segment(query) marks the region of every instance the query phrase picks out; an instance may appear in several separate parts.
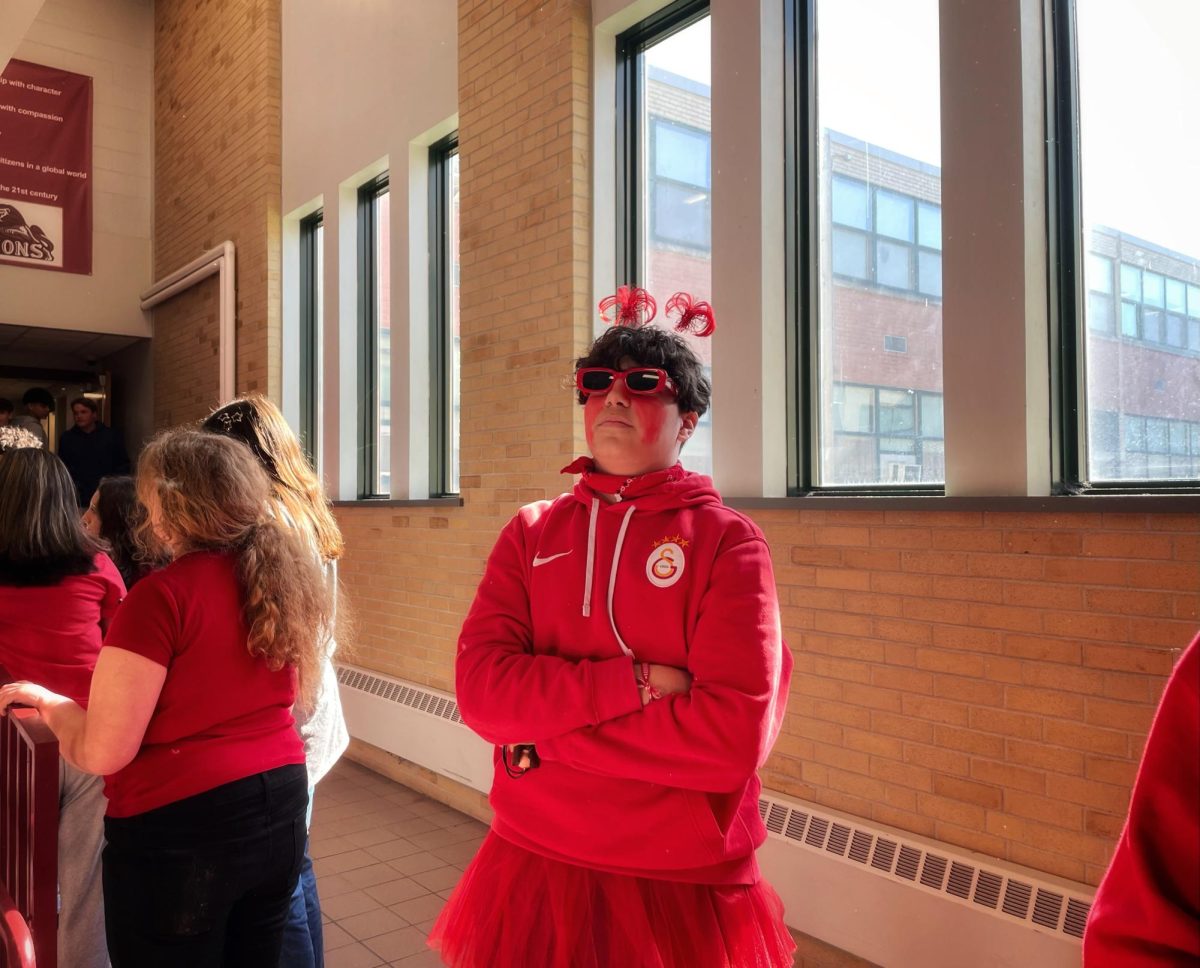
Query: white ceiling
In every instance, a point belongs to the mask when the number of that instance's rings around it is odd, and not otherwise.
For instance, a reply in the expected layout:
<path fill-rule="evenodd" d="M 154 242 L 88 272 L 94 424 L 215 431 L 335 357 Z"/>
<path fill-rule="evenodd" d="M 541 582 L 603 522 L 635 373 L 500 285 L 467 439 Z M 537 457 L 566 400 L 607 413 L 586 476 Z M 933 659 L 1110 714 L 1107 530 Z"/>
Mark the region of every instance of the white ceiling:
<path fill-rule="evenodd" d="M 95 333 L 0 324 L 0 365 L 49 367 L 67 369 L 78 369 L 88 367 L 90 361 L 100 360 L 136 342 L 138 338 L 125 335 Z"/>

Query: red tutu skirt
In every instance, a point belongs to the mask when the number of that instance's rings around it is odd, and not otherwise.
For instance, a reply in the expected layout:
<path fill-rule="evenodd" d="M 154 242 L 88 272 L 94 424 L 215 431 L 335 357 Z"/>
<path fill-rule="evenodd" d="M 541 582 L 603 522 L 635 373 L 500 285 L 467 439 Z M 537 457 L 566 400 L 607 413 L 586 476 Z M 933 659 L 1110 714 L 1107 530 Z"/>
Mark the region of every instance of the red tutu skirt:
<path fill-rule="evenodd" d="M 769 884 L 713 886 L 650 879 L 600 872 L 541 857 L 490 833 L 433 927 L 429 941 L 451 968 L 790 968 L 795 945 L 783 922 L 783 904 Z"/>

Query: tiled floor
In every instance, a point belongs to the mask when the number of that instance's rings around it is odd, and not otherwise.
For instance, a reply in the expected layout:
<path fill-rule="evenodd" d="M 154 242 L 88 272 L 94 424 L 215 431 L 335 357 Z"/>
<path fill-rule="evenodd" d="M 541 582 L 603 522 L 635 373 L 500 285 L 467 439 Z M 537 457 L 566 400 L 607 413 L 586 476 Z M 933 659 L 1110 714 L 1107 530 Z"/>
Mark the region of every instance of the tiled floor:
<path fill-rule="evenodd" d="M 330 968 L 373 968 L 381 965 L 426 968 L 442 965 L 440 959 L 425 947 L 425 938 L 442 905 L 487 832 L 484 825 L 343 758 L 316 790 L 310 843 L 325 922 L 326 965 Z"/>
<path fill-rule="evenodd" d="M 373 968 L 384 965 L 408 968 L 440 968 L 441 960 L 425 946 L 425 939 L 446 898 L 487 833 L 484 825 L 344 758 L 317 787 L 311 833 L 311 845 L 324 919 L 327 968 Z M 807 936 L 797 936 L 796 968 L 872 968 L 871 964 Z"/>

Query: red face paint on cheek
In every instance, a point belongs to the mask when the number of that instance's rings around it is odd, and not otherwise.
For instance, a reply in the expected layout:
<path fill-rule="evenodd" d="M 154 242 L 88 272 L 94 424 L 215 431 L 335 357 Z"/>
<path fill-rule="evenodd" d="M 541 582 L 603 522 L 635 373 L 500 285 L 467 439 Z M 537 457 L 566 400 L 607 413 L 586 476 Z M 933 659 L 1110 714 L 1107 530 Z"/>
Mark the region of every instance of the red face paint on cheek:
<path fill-rule="evenodd" d="M 587 397 L 584 410 L 585 434 L 589 449 L 593 451 L 593 444 L 595 421 L 603 409 L 605 396 L 598 394 Z"/>
<path fill-rule="evenodd" d="M 668 408 L 656 397 L 643 397 L 634 397 L 633 406 L 637 412 L 641 433 L 640 440 L 643 445 L 650 445 L 657 442 L 668 416 Z"/>

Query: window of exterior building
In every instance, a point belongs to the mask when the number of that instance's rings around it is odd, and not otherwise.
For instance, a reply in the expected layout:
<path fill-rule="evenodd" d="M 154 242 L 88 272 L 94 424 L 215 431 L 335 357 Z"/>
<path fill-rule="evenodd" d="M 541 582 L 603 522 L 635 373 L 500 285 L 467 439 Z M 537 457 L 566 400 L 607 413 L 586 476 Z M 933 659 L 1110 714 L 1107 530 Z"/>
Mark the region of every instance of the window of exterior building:
<path fill-rule="evenodd" d="M 430 304 L 431 308 L 430 423 L 430 495 L 457 494 L 459 489 L 461 402 L 460 379 L 459 275 L 459 158 L 456 132 L 430 148 Z"/>
<path fill-rule="evenodd" d="M 618 91 L 617 147 L 618 155 L 618 282 L 645 286 L 659 302 L 658 324 L 667 325 L 661 311 L 672 292 L 684 290 L 705 301 L 711 298 L 711 222 L 712 198 L 710 23 L 707 2 L 679 0 L 617 37 Z M 703 416 L 680 456 L 685 466 L 702 473 L 712 473 L 712 411 Z M 709 372 L 713 338 L 700 338 L 684 336 Z M 722 306 L 714 306 L 720 324 Z"/>
<path fill-rule="evenodd" d="M 938 6 L 936 0 L 897 4 L 888 0 L 813 0 L 814 24 L 801 24 L 793 75 L 794 103 L 808 104 L 806 60 L 815 60 L 816 111 L 806 112 L 789 138 L 796 177 L 795 209 L 812 215 L 799 221 L 793 255 L 799 287 L 816 290 L 800 298 L 808 311 L 795 311 L 796 352 L 809 363 L 796 365 L 810 382 L 796 394 L 800 414 L 795 423 L 800 441 L 794 484 L 798 489 L 938 489 L 944 482 L 944 440 L 942 430 L 941 310 L 942 280 L 941 173 Z M 805 252 L 815 255 L 816 273 L 810 272 Z"/>
<path fill-rule="evenodd" d="M 1067 357 L 1063 472 L 1068 481 L 1095 487 L 1171 485 L 1200 480 L 1194 441 L 1200 420 L 1200 298 L 1200 207 L 1179 200 L 1193 197 L 1194 172 L 1185 159 L 1198 157 L 1200 142 L 1195 126 L 1178 122 L 1191 108 L 1188 92 L 1200 89 L 1200 62 L 1195 61 L 1193 39 L 1200 31 L 1200 7 L 1163 0 L 1152 0 L 1132 6 L 1076 0 L 1061 7 L 1056 24 L 1057 56 L 1071 58 L 1078 84 L 1062 79 L 1060 131 L 1078 115 L 1076 155 L 1060 162 L 1066 197 L 1079 197 L 1080 207 L 1061 230 L 1083 270 L 1083 282 L 1064 305 L 1064 339 L 1074 352 Z M 1150 154 L 1129 137 L 1128 118 L 1138 117 L 1140 129 L 1159 131 L 1162 140 Z"/>
<path fill-rule="evenodd" d="M 829 447 L 842 464 L 871 470 L 871 476 L 885 483 L 906 484 L 920 483 L 929 476 L 944 476 L 944 439 L 941 393 L 916 392 L 907 388 L 880 387 L 840 383 L 833 385 Z"/>
<path fill-rule="evenodd" d="M 318 440 L 319 428 L 318 414 L 321 394 L 320 346 L 323 322 L 323 218 L 321 210 L 300 221 L 300 268 L 299 343 L 299 437 L 306 456 L 314 468 L 318 467 L 319 444 Z"/>
<path fill-rule="evenodd" d="M 358 249 L 359 271 L 358 301 L 360 330 L 359 435 L 359 496 L 365 498 L 391 496 L 391 455 L 390 236 L 389 224 L 390 204 L 388 178 L 385 174 L 359 188 L 358 196 Z"/>

